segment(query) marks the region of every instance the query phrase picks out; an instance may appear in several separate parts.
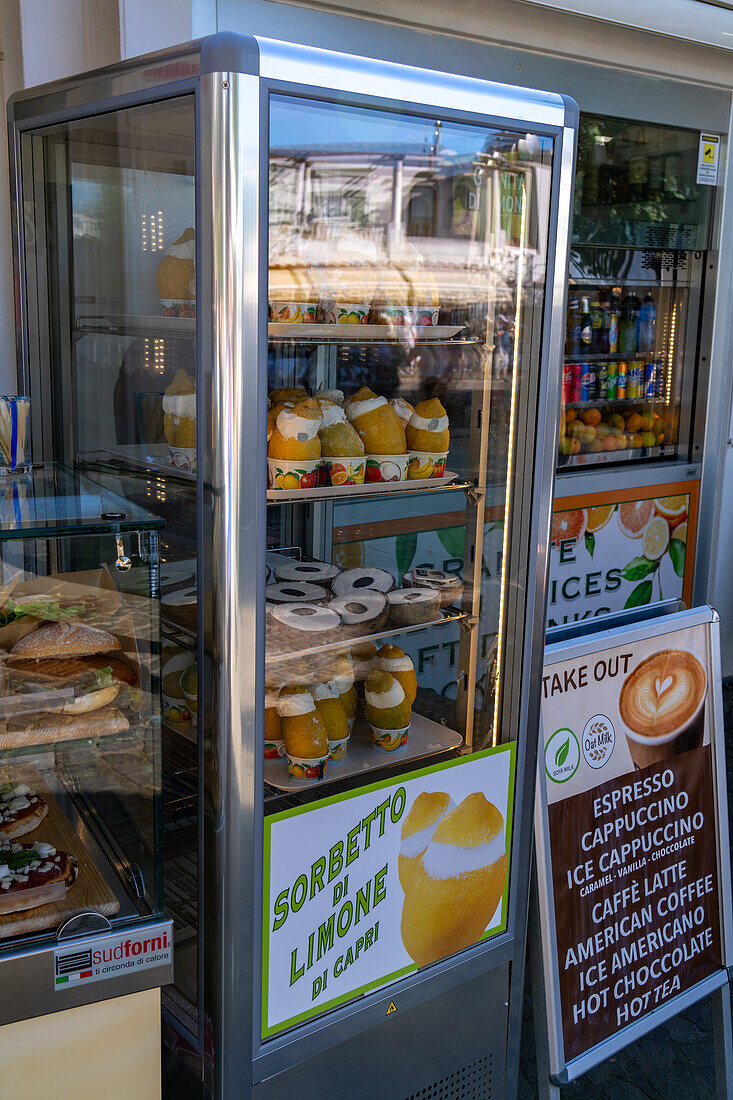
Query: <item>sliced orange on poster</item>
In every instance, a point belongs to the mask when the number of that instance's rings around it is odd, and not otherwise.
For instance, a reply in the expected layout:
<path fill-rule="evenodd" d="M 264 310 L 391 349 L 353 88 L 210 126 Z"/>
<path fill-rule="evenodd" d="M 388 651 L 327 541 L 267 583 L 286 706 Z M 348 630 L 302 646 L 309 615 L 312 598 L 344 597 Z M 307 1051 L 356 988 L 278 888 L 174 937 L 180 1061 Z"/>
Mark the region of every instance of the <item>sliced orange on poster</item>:
<path fill-rule="evenodd" d="M 687 511 L 688 497 L 685 495 L 675 495 L 667 497 L 654 499 L 654 507 L 658 514 L 669 521 L 680 521 L 686 517 Z"/>
<path fill-rule="evenodd" d="M 631 501 L 619 504 L 617 516 L 617 521 L 620 528 L 627 537 L 634 539 L 641 538 L 647 525 L 654 515 L 655 505 L 652 500 L 646 499 L 645 500 Z"/>
<path fill-rule="evenodd" d="M 669 527 L 665 519 L 660 516 L 654 516 L 649 522 L 644 530 L 643 537 L 643 546 L 644 554 L 648 559 L 655 561 L 662 557 L 669 545 Z"/>
<path fill-rule="evenodd" d="M 557 545 L 560 541 L 575 540 L 582 538 L 586 531 L 588 518 L 586 509 L 576 509 L 568 511 L 555 512 L 553 516 L 551 542 Z"/>
<path fill-rule="evenodd" d="M 607 505 L 593 506 L 587 510 L 587 531 L 591 533 L 599 531 L 607 525 L 615 509 L 615 504 L 609 504 Z"/>

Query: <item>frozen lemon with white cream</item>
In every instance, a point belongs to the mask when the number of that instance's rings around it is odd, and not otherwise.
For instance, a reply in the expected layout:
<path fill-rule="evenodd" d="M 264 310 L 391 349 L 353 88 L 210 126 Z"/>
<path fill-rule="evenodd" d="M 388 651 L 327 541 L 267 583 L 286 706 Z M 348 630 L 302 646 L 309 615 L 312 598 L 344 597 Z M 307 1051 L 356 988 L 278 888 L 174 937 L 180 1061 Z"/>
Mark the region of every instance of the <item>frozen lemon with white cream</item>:
<path fill-rule="evenodd" d="M 449 421 L 445 409 L 439 399 L 433 398 L 417 404 L 406 427 L 406 438 L 408 447 L 412 450 L 422 452 L 445 453 L 449 450 L 450 435 L 449 430 Z"/>
<path fill-rule="evenodd" d="M 156 279 L 159 298 L 164 301 L 192 301 L 196 296 L 195 273 L 195 230 L 187 227 L 181 235 L 167 250 L 157 269 Z"/>
<path fill-rule="evenodd" d="M 349 732 L 349 726 L 346 712 L 335 685 L 331 683 L 320 683 L 312 685 L 311 692 L 318 712 L 326 729 L 331 759 L 335 761 L 343 759 L 346 754 Z"/>
<path fill-rule="evenodd" d="M 425 850 L 411 870 L 405 894 L 401 925 L 403 943 L 409 955 L 420 967 L 462 950 L 478 941 L 499 905 L 505 883 L 507 870 L 505 824 L 502 814 L 481 792 L 475 792 L 441 817 Z"/>
<path fill-rule="evenodd" d="M 165 391 L 162 401 L 164 417 L 164 432 L 168 445 L 173 448 L 196 448 L 196 399 L 194 379 L 183 369 L 178 369 L 173 379 Z"/>
<path fill-rule="evenodd" d="M 278 698 L 277 707 L 281 720 L 281 735 L 287 754 L 290 775 L 296 778 L 323 778 L 329 754 L 327 729 L 317 709 L 312 695 L 303 687 L 294 686 L 285 689 Z"/>
<path fill-rule="evenodd" d="M 322 418 L 321 411 L 316 401 L 310 398 L 301 401 L 290 407 L 285 407 L 278 413 L 273 430 L 268 443 L 268 457 L 284 460 L 300 460 L 321 458 L 321 445 L 318 433 Z"/>
<path fill-rule="evenodd" d="M 347 654 L 339 654 L 335 659 L 328 670 L 332 678 L 330 683 L 334 688 L 345 710 L 349 726 L 351 728 L 357 715 L 358 705 L 358 698 L 355 686 L 355 676 L 353 663 Z"/>
<path fill-rule="evenodd" d="M 390 673 L 402 686 L 410 704 L 414 703 L 417 692 L 417 681 L 413 663 L 410 657 L 398 646 L 385 643 L 377 652 L 373 661 L 373 667 Z"/>
<path fill-rule="evenodd" d="M 396 397 L 389 400 L 390 406 L 394 409 L 403 427 L 406 428 L 409 421 L 415 410 L 411 404 L 403 398 Z"/>
<path fill-rule="evenodd" d="M 394 751 L 406 742 L 411 716 L 411 704 L 400 682 L 388 672 L 375 668 L 370 672 L 365 684 L 365 715 L 371 727 L 373 741 L 376 746 L 387 751 Z"/>
<path fill-rule="evenodd" d="M 400 882 L 405 892 L 409 889 L 414 871 L 431 841 L 440 820 L 455 804 L 446 792 L 421 792 L 415 800 L 403 823 L 401 830 L 401 841 L 398 860 L 398 869 Z"/>
<path fill-rule="evenodd" d="M 325 457 L 364 456 L 364 444 L 352 424 L 348 421 L 345 411 L 341 405 L 327 398 L 319 396 L 315 399 L 322 413 L 322 419 L 318 431 L 318 435 L 321 442 L 321 454 Z"/>
<path fill-rule="evenodd" d="M 378 396 L 367 387 L 363 387 L 345 403 L 346 414 L 361 438 L 366 454 L 405 454 L 407 449 L 404 429 L 398 415 L 383 396 Z"/>

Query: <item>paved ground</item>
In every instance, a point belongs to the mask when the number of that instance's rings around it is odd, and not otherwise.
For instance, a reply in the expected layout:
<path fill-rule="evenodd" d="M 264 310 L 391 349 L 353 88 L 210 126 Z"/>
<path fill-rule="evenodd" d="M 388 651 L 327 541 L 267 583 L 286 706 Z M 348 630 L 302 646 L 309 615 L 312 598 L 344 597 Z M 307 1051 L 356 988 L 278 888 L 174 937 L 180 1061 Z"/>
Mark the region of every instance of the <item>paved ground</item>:
<path fill-rule="evenodd" d="M 562 1098 L 569 1100 L 712 1100 L 715 1096 L 715 1083 L 711 1004 L 708 998 L 657 1029 L 583 1077 L 562 1089 Z M 538 1096 L 531 1000 L 527 989 L 525 997 L 521 1068 L 518 1095 L 520 1100 L 528 1100 Z M 733 823 L 733 682 L 724 685 L 724 703 L 727 749 L 727 766 L 730 809 L 729 818 Z"/>

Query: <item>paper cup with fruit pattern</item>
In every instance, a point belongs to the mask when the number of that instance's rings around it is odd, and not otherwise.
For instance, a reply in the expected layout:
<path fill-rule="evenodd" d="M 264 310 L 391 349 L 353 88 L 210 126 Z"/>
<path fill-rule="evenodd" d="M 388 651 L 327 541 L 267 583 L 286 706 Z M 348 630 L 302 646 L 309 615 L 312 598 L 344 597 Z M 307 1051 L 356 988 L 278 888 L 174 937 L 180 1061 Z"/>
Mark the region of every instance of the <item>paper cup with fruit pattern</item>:
<path fill-rule="evenodd" d="M 328 756 L 317 758 L 301 758 L 287 754 L 289 775 L 294 779 L 309 780 L 320 780 L 324 778 L 325 772 L 329 757 Z"/>
<path fill-rule="evenodd" d="M 196 318 L 196 303 L 195 299 L 186 300 L 184 299 L 160 299 L 161 310 L 163 316 L 169 317 Z"/>
<path fill-rule="evenodd" d="M 366 465 L 365 482 L 370 483 L 395 482 L 405 481 L 408 461 L 408 455 L 380 454 L 369 454 L 366 459 Z"/>
<path fill-rule="evenodd" d="M 345 303 L 334 303 L 325 310 L 324 315 L 325 323 L 332 324 L 351 324 L 355 325 L 368 323 L 369 305 L 364 303 L 359 304 Z"/>
<path fill-rule="evenodd" d="M 176 469 L 196 473 L 197 467 L 197 453 L 196 448 L 173 447 L 169 445 L 170 459 L 170 464 Z"/>
<path fill-rule="evenodd" d="M 279 490 L 311 489 L 317 486 L 321 459 L 285 460 L 268 458 L 268 488 Z"/>
<path fill-rule="evenodd" d="M 349 738 L 338 740 L 329 740 L 329 746 L 330 760 L 335 763 L 342 761 L 345 757 L 348 749 Z"/>
<path fill-rule="evenodd" d="M 434 327 L 438 325 L 439 313 L 439 308 L 425 307 L 412 307 L 411 313 L 412 317 L 412 324 L 416 326 Z"/>
<path fill-rule="evenodd" d="M 443 453 L 411 451 L 408 453 L 407 476 L 408 480 L 428 480 L 434 478 L 441 478 L 445 476 L 445 472 L 448 452 Z"/>
<path fill-rule="evenodd" d="M 348 456 L 329 457 L 322 459 L 323 484 L 327 486 L 363 485 L 365 481 L 366 467 L 366 456 Z"/>
<path fill-rule="evenodd" d="M 282 740 L 270 740 L 266 739 L 264 743 L 264 753 L 265 759 L 281 759 L 285 757 L 286 753 L 284 743 Z"/>
<path fill-rule="evenodd" d="M 163 714 L 164 721 L 172 725 L 190 724 L 192 718 L 190 708 L 181 684 L 181 676 L 185 669 L 195 665 L 195 658 L 193 654 L 187 651 L 176 653 L 162 664 L 161 675 Z"/>
<path fill-rule="evenodd" d="M 284 302 L 269 303 L 270 321 L 284 323 L 315 323 L 317 312 L 316 303 Z"/>
<path fill-rule="evenodd" d="M 391 730 L 385 730 L 370 724 L 373 747 L 381 751 L 390 752 L 396 751 L 404 746 L 407 742 L 409 729 L 409 725 L 401 729 Z"/>

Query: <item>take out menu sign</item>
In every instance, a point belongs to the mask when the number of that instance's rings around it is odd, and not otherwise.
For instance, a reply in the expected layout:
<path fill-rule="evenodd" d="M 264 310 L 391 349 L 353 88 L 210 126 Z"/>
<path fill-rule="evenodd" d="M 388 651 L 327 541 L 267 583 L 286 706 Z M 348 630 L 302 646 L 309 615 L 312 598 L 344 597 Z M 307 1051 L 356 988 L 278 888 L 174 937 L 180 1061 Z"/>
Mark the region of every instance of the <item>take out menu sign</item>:
<path fill-rule="evenodd" d="M 543 946 L 551 958 L 560 1003 L 556 1008 L 566 1063 L 675 998 L 722 967 L 713 716 L 708 623 L 546 664 L 543 677 L 539 793 L 547 823 L 543 865 L 539 869 L 541 905 L 554 916 L 554 942 Z"/>

